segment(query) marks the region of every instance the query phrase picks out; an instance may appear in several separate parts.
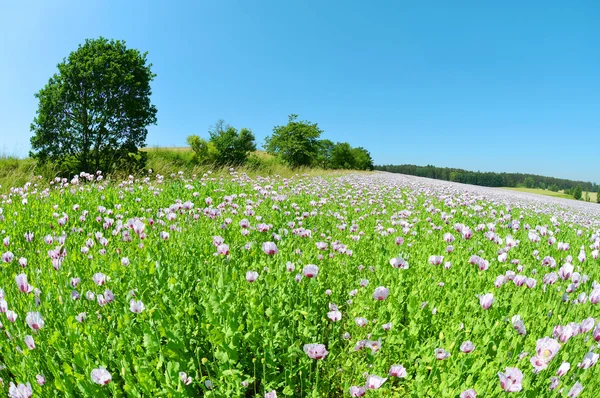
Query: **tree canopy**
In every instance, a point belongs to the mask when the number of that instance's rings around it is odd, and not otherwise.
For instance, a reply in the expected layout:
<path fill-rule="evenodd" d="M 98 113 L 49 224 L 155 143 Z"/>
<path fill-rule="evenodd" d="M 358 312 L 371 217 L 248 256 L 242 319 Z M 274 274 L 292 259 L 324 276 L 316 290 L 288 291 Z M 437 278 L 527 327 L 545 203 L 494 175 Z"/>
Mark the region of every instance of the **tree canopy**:
<path fill-rule="evenodd" d="M 311 123 L 307 121 L 298 121 L 298 114 L 289 114 L 288 124 L 284 126 L 274 126 L 272 135 L 265 138 L 265 148 L 267 152 L 278 157 L 285 163 L 292 167 L 306 166 L 310 166 L 315 159 L 319 149 L 319 144 L 318 140 L 323 131 L 318 127 L 317 123 Z"/>
<path fill-rule="evenodd" d="M 64 170 L 71 172 L 83 171 L 90 172 L 99 170 L 110 171 L 116 167 L 122 168 L 137 164 L 142 157 L 138 154 L 138 148 L 145 145 L 148 125 L 156 123 L 157 108 L 150 102 L 151 90 L 150 83 L 155 77 L 146 58 L 147 54 L 134 49 L 127 48 L 124 41 L 100 39 L 88 39 L 58 65 L 58 71 L 36 95 L 39 105 L 31 129 L 34 134 L 31 140 L 32 150 L 31 155 L 42 162 L 51 161 Z"/>
<path fill-rule="evenodd" d="M 194 152 L 194 159 L 197 163 L 208 164 L 214 164 L 218 166 L 236 166 L 243 165 L 247 160 L 250 153 L 256 150 L 255 137 L 251 130 L 246 128 L 239 130 L 225 123 L 221 118 L 209 130 L 209 140 L 207 141 L 196 135 L 188 136 L 187 141 Z"/>
<path fill-rule="evenodd" d="M 390 165 L 374 166 L 378 170 L 392 172 L 457 182 L 490 187 L 509 187 L 526 186 L 526 180 L 530 177 L 534 182 L 533 187 L 542 182 L 551 190 L 555 191 L 562 190 L 566 191 L 579 186 L 591 191 L 598 190 L 598 185 L 591 182 L 576 181 L 565 179 L 528 174 L 515 173 L 481 172 L 470 171 L 461 169 L 437 167 L 432 165 L 422 166 L 406 164 L 403 165 Z"/>

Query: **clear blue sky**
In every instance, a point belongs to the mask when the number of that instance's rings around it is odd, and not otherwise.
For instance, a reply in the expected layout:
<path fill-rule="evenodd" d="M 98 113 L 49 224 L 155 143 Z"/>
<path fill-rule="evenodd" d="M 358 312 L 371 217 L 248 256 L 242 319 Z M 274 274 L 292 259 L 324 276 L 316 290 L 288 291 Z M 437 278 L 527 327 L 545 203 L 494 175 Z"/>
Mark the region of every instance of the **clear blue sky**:
<path fill-rule="evenodd" d="M 158 125 L 150 128 L 147 145 L 184 146 L 187 134 L 206 135 L 207 128 L 221 117 L 234 126 L 252 128 L 260 144 L 276 124 L 284 124 L 290 112 L 317 123 L 325 130 L 324 137 L 369 148 L 377 164 L 399 163 L 430 164 L 486 171 L 518 171 L 600 182 L 600 1 L 349 1 L 225 1 L 32 1 L 0 0 L 0 151 L 25 155 L 29 148 L 29 127 L 38 106 L 33 96 L 56 70 L 56 64 L 86 38 L 104 37 L 127 40 L 128 45 L 147 52 L 157 77 L 153 84 L 153 101 L 158 109 Z"/>

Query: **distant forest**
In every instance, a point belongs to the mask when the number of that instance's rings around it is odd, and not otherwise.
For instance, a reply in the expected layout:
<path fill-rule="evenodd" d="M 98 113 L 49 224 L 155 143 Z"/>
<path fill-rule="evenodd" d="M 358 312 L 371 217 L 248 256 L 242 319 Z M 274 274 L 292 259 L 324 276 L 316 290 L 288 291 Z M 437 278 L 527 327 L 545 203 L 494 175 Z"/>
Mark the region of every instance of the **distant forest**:
<path fill-rule="evenodd" d="M 522 187 L 546 189 L 557 192 L 561 190 L 569 191 L 579 186 L 584 191 L 597 192 L 599 188 L 598 184 L 590 182 L 579 181 L 529 174 L 515 173 L 477 172 L 453 168 L 447 168 L 432 166 L 434 165 L 421 166 L 405 164 L 406 165 L 385 165 L 375 166 L 375 170 L 391 172 L 456 182 L 489 187 Z"/>

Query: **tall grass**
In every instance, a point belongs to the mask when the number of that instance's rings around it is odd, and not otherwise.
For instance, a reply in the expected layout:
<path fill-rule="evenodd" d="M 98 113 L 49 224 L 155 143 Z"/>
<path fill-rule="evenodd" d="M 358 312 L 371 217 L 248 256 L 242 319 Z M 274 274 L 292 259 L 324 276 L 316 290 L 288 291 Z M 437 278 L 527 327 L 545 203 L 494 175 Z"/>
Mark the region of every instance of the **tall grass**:
<path fill-rule="evenodd" d="M 3 191 L 11 187 L 20 186 L 41 176 L 41 180 L 47 181 L 53 178 L 57 174 L 52 165 L 39 165 L 34 159 L 28 158 L 22 159 L 15 156 L 4 153 L 0 153 L 0 190 Z"/>
<path fill-rule="evenodd" d="M 214 174 L 227 174 L 228 167 L 222 168 L 212 164 L 199 165 L 194 163 L 192 150 L 184 148 L 163 148 L 156 147 L 143 149 L 147 154 L 146 169 L 139 172 L 139 174 L 148 174 L 151 170 L 152 174 L 170 175 L 174 173 L 183 172 L 187 175 L 202 175 L 210 171 Z M 33 158 L 20 158 L 0 152 L 0 193 L 6 192 L 11 187 L 23 186 L 27 182 L 38 180 L 40 185 L 44 185 L 57 176 L 58 171 L 52 164 L 40 164 Z M 274 157 L 261 151 L 257 151 L 249 156 L 249 160 L 246 165 L 234 168 L 240 173 L 244 173 L 250 176 L 264 176 L 277 175 L 288 178 L 301 175 L 339 175 L 349 171 L 329 170 L 304 167 L 292 169 L 282 164 Z M 122 178 L 124 173 L 116 172 L 112 177 L 116 179 Z"/>

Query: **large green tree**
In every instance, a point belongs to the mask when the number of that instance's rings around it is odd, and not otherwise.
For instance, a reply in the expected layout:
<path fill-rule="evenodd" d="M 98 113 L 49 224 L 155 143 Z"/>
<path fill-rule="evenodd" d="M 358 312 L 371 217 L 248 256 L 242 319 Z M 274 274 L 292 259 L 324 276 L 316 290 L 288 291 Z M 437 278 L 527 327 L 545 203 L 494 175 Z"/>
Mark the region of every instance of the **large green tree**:
<path fill-rule="evenodd" d="M 311 123 L 307 121 L 298 121 L 298 115 L 293 114 L 289 116 L 288 124 L 284 126 L 275 126 L 271 136 L 266 137 L 265 142 L 265 148 L 268 153 L 276 155 L 285 163 L 292 167 L 305 166 L 310 166 L 316 158 L 319 148 L 319 138 L 323 131 L 318 127 L 317 123 Z"/>
<path fill-rule="evenodd" d="M 101 39 L 88 39 L 58 65 L 58 72 L 50 78 L 48 84 L 35 95 L 40 104 L 30 130 L 35 134 L 31 139 L 32 150 L 31 155 L 43 162 L 50 161 L 71 172 L 82 171 L 92 172 L 98 170 L 110 171 L 116 167 L 122 168 L 130 166 L 140 159 L 137 148 L 145 146 L 148 125 L 156 123 L 157 108 L 150 101 L 151 89 L 150 84 L 155 76 L 146 58 L 146 54 L 134 49 L 127 48 L 124 41 Z"/>

